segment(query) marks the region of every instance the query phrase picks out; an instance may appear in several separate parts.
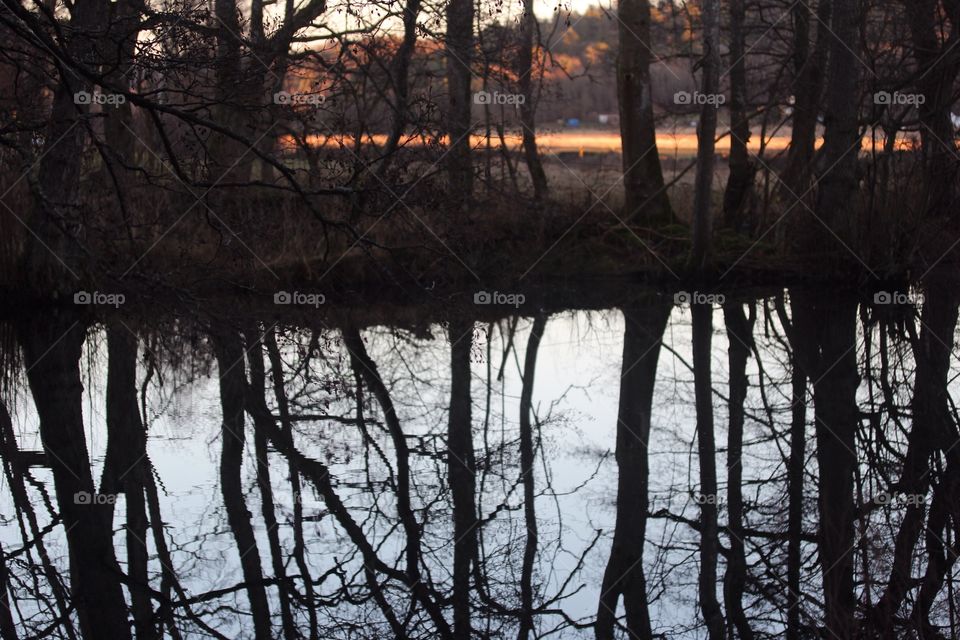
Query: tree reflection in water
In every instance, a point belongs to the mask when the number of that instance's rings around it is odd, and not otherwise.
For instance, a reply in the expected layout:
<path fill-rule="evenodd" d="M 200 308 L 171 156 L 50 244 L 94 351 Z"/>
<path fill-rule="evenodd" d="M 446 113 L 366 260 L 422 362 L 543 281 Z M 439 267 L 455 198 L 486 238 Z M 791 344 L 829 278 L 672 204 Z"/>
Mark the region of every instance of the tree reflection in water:
<path fill-rule="evenodd" d="M 0 425 L 3 466 L 0 581 L 0 638 L 451 638 L 924 638 L 958 638 L 955 581 L 960 515 L 954 341 L 960 298 L 949 282 L 929 281 L 921 307 L 868 304 L 850 292 L 781 292 L 731 295 L 719 306 L 676 307 L 671 297 L 649 292 L 609 311 L 550 310 L 503 317 L 471 315 L 476 306 L 422 319 L 417 329 L 343 320 L 244 316 L 159 319 L 133 315 L 96 318 L 59 311 L 8 324 Z"/>

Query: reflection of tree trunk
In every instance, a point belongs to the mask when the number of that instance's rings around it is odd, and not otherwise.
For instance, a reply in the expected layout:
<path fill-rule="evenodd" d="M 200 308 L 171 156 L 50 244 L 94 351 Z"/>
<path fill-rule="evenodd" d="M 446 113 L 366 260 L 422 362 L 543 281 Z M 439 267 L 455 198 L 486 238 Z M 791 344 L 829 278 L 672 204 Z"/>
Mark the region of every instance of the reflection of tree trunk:
<path fill-rule="evenodd" d="M 412 582 L 420 579 L 418 559 L 420 551 L 420 527 L 416 519 L 411 503 L 409 448 L 388 390 L 381 377 L 375 363 L 368 354 L 359 332 L 355 329 L 348 329 L 343 332 L 345 344 L 349 352 L 355 372 L 362 376 L 373 392 L 382 410 L 396 452 L 397 462 L 397 509 L 407 538 L 406 551 L 407 572 Z"/>
<path fill-rule="evenodd" d="M 917 365 L 913 388 L 913 420 L 907 444 L 907 452 L 897 490 L 907 495 L 926 495 L 930 484 L 930 457 L 938 447 L 950 448 L 952 426 L 947 381 L 950 371 L 950 357 L 960 301 L 951 284 L 935 280 L 928 287 L 924 302 L 919 345 L 915 356 Z M 893 619 L 902 604 L 913 581 L 911 574 L 915 548 L 924 524 L 924 501 L 909 501 L 894 544 L 893 561 L 886 590 L 867 617 L 878 635 L 883 630 L 893 631 Z"/>
<path fill-rule="evenodd" d="M 697 132 L 698 139 L 692 230 L 691 268 L 703 269 L 709 261 L 711 248 L 713 183 L 715 163 L 715 141 L 719 109 L 709 99 L 702 107 Z M 715 96 L 720 92 L 720 0 L 702 0 L 703 48 L 702 93 L 706 96 Z"/>
<path fill-rule="evenodd" d="M 619 50 L 617 62 L 617 85 L 620 120 L 625 197 L 625 216 L 628 220 L 637 216 L 647 223 L 666 223 L 673 218 L 672 208 L 666 193 L 656 140 L 650 71 L 651 49 L 650 25 L 651 15 L 648 0 L 620 0 L 618 7 L 618 28 Z"/>
<path fill-rule="evenodd" d="M 793 408 L 790 424 L 790 465 L 787 474 L 787 640 L 801 640 L 800 614 L 803 600 L 800 594 L 800 580 L 803 568 L 803 558 L 800 553 L 803 543 L 803 474 L 807 461 L 807 378 L 795 362 L 791 376 L 792 395 L 790 400 Z"/>
<path fill-rule="evenodd" d="M 304 522 L 303 518 L 302 493 L 299 470 L 293 457 L 288 457 L 288 470 L 293 502 L 293 525 L 294 544 L 293 553 L 302 581 L 308 613 L 310 640 L 318 640 L 318 621 L 311 573 L 305 557 L 306 546 L 303 531 Z M 292 438 L 292 424 L 290 420 L 288 399 L 284 388 L 283 363 L 272 327 L 265 333 L 264 340 L 270 362 L 273 388 L 282 430 L 285 435 Z"/>
<path fill-rule="evenodd" d="M 852 547 L 854 539 L 853 470 L 856 463 L 855 438 L 859 417 L 856 394 L 859 383 L 856 347 L 856 300 L 848 294 L 836 292 L 826 297 L 819 292 L 791 291 L 798 353 L 804 368 L 813 380 L 818 467 L 819 472 L 820 558 L 823 574 L 824 596 L 827 628 L 840 640 L 853 637 L 855 603 Z"/>
<path fill-rule="evenodd" d="M 68 544 L 71 564 L 71 587 L 83 637 L 131 638 L 126 618 L 126 607 L 120 581 L 120 570 L 114 554 L 109 511 L 95 501 L 78 499 L 78 495 L 94 496 L 95 492 L 85 438 L 82 409 L 82 384 L 80 379 L 79 362 L 86 329 L 78 322 L 58 314 L 45 322 L 34 321 L 21 333 L 27 373 L 40 421 L 40 433 L 51 468 Z"/>
<path fill-rule="evenodd" d="M 140 418 L 137 396 L 136 375 L 138 342 L 136 337 L 125 326 L 110 326 L 107 331 L 108 361 L 106 400 L 107 447 L 100 490 L 106 493 L 124 492 L 126 499 L 126 539 L 128 560 L 129 588 L 137 638 L 156 638 L 148 574 L 148 551 L 146 547 L 147 524 L 142 477 L 146 452 L 146 433 Z M 112 520 L 113 507 L 109 504 Z"/>
<path fill-rule="evenodd" d="M 931 612 L 945 581 L 960 554 L 960 507 L 956 497 L 960 491 L 960 457 L 954 452 L 949 458 L 942 481 L 935 486 L 931 503 L 926 536 L 927 566 L 912 614 L 920 638 L 944 638 L 936 630 L 930 619 Z M 946 543 L 952 532 L 953 542 L 949 547 Z"/>
<path fill-rule="evenodd" d="M 742 303 L 730 302 L 723 307 L 729 345 L 728 351 L 729 369 L 729 420 L 727 462 L 728 472 L 728 527 L 730 542 L 727 571 L 724 577 L 724 601 L 728 618 L 735 627 L 741 640 L 751 640 L 754 636 L 743 608 L 743 597 L 746 580 L 746 565 L 744 543 L 744 511 L 742 485 L 742 452 L 745 415 L 744 406 L 748 385 L 746 367 L 753 343 L 752 331 L 754 318 L 745 315 Z"/>
<path fill-rule="evenodd" d="M 450 193 L 454 198 L 469 199 L 472 193 L 473 175 L 470 134 L 471 126 L 471 71 L 473 36 L 474 0 L 450 0 L 446 7 L 447 28 L 446 35 L 447 67 L 446 71 L 448 96 L 447 129 L 449 147 L 447 162 L 450 179 Z"/>
<path fill-rule="evenodd" d="M 521 478 L 524 494 L 524 518 L 527 531 L 521 576 L 521 610 L 520 625 L 517 640 L 526 640 L 533 629 L 533 602 L 534 592 L 533 579 L 534 565 L 538 544 L 538 534 L 535 503 L 535 479 L 534 475 L 535 449 L 531 417 L 533 410 L 532 398 L 539 345 L 543 335 L 547 319 L 545 315 L 538 315 L 534 321 L 526 348 L 520 404 L 520 418 L 519 423 Z"/>
<path fill-rule="evenodd" d="M 790 449 L 788 473 L 788 517 L 787 572 L 788 603 L 787 618 L 787 640 L 801 640 L 801 624 L 800 619 L 802 600 L 800 593 L 801 586 L 802 558 L 801 554 L 803 526 L 804 501 L 804 472 L 806 465 L 806 377 L 794 358 L 791 375 L 792 385 L 792 414 L 790 432 Z"/>
<path fill-rule="evenodd" d="M 9 575 L 7 569 L 7 560 L 1 548 L 0 551 L 0 637 L 3 640 L 18 640 L 17 631 L 12 614 L 9 587 Z"/>
<path fill-rule="evenodd" d="M 616 444 L 616 458 L 619 469 L 615 532 L 610 555 L 602 583 L 595 630 L 597 640 L 613 640 L 618 599 L 623 596 L 630 637 L 640 640 L 649 640 L 652 636 L 643 563 L 643 558 L 648 506 L 648 446 L 651 427 L 651 412 L 661 340 L 671 311 L 671 304 L 653 301 L 648 305 L 624 308 L 625 327 Z"/>
<path fill-rule="evenodd" d="M 186 595 L 180 587 L 173 568 L 172 559 L 166 540 L 157 487 L 153 475 L 152 465 L 148 457 L 145 462 L 144 474 L 147 510 L 149 515 L 149 523 L 161 570 L 160 591 L 164 599 L 158 611 L 158 616 L 166 626 L 170 637 L 174 640 L 182 640 L 172 610 L 169 604 L 170 593 L 175 590 L 181 599 L 186 599 Z M 189 607 L 186 607 L 188 614 L 192 616 Z"/>
<path fill-rule="evenodd" d="M 263 425 L 268 431 L 270 441 L 279 452 L 290 459 L 297 470 L 312 483 L 323 498 L 329 511 L 363 558 L 364 571 L 372 596 L 398 639 L 405 637 L 403 628 L 393 608 L 384 595 L 384 589 L 377 579 L 377 574 L 382 574 L 405 585 L 427 612 L 436 629 L 436 635 L 446 640 L 453 638 L 448 624 L 438 603 L 433 599 L 434 595 L 422 581 L 412 583 L 406 574 L 381 560 L 377 550 L 367 537 L 362 527 L 354 518 L 335 490 L 333 484 L 333 478 L 328 467 L 320 461 L 307 457 L 296 448 L 291 430 L 277 429 L 272 420 L 264 419 Z"/>
<path fill-rule="evenodd" d="M 254 624 L 255 637 L 259 640 L 269 640 L 272 636 L 269 606 L 264 586 L 259 552 L 251 521 L 251 515 L 245 503 L 241 475 L 245 436 L 244 406 L 246 385 L 243 347 L 237 335 L 219 335 L 214 337 L 214 346 L 219 369 L 219 382 L 223 419 L 221 436 L 223 441 L 220 468 L 220 481 L 228 523 L 236 543 Z"/>
<path fill-rule="evenodd" d="M 787 475 L 788 516 L 787 533 L 787 616 L 786 640 L 802 640 L 801 611 L 802 599 L 801 595 L 802 557 L 804 501 L 804 473 L 806 466 L 806 413 L 807 375 L 801 363 L 801 353 L 803 348 L 788 314 L 782 293 L 775 301 L 777 314 L 791 350 L 791 409 L 790 448 Z"/>
<path fill-rule="evenodd" d="M 0 639 L 5 640 L 18 640 L 17 629 L 12 614 L 6 554 L 0 548 Z M 17 453 L 10 417 L 5 405 L 0 400 L 0 452 L 4 461 L 8 463 Z"/>
<path fill-rule="evenodd" d="M 476 467 L 472 435 L 471 378 L 470 355 L 472 344 L 473 323 L 468 321 L 451 321 L 449 331 L 451 346 L 451 392 L 447 441 L 448 479 L 453 502 L 454 548 L 452 601 L 454 625 L 454 639 L 459 640 L 471 640 L 471 627 L 470 576 L 472 563 L 477 558 L 477 514 L 475 500 L 475 477 Z"/>
<path fill-rule="evenodd" d="M 724 195 L 723 205 L 724 223 L 727 227 L 741 231 L 745 230 L 744 209 L 749 200 L 753 185 L 756 167 L 751 163 L 747 146 L 751 135 L 749 117 L 747 111 L 747 86 L 745 32 L 745 0 L 730 0 L 730 56 L 733 61 L 730 71 L 730 87 L 731 97 L 730 104 L 731 134 L 729 162 L 729 175 Z"/>
<path fill-rule="evenodd" d="M 930 485 L 930 458 L 938 448 L 948 450 L 952 444 L 952 421 L 947 388 L 952 350 L 960 300 L 951 283 L 933 279 L 927 286 L 921 321 L 922 328 L 916 354 L 916 371 L 914 380 L 913 413 L 912 427 L 908 439 L 908 446 L 900 479 L 896 486 L 897 491 L 909 496 L 926 496 Z M 910 500 L 896 537 L 890 574 L 885 591 L 868 616 L 876 634 L 887 633 L 893 638 L 894 618 L 913 583 L 912 571 L 915 549 L 924 525 L 925 503 L 921 500 Z"/>
<path fill-rule="evenodd" d="M 250 365 L 250 380 L 247 402 L 256 406 L 258 410 L 251 412 L 255 427 L 254 442 L 257 468 L 256 481 L 261 497 L 261 508 L 270 551 L 272 567 L 277 583 L 283 633 L 285 640 L 294 640 L 297 636 L 294 620 L 292 616 L 288 581 L 284 564 L 283 552 L 279 538 L 279 527 L 275 512 L 267 443 L 268 431 L 263 424 L 265 417 L 270 416 L 265 397 L 265 386 L 266 382 L 261 341 L 257 329 L 252 329 L 247 333 L 248 351 L 248 358 Z"/>
<path fill-rule="evenodd" d="M 708 630 L 710 640 L 722 640 L 724 636 L 724 622 L 722 610 L 716 596 L 717 564 L 719 551 L 717 495 L 718 491 L 717 484 L 711 378 L 712 306 L 703 304 L 693 304 L 692 308 L 693 328 L 693 357 L 698 449 L 698 460 L 700 472 L 700 521 L 701 531 L 699 593 L 701 610 Z"/>
<path fill-rule="evenodd" d="M 5 404 L 0 400 L 0 459 L 2 459 L 13 504 L 20 521 L 21 531 L 26 531 L 22 521 L 24 517 L 35 545 L 43 574 L 49 584 L 57 609 L 62 621 L 62 628 L 67 638 L 75 640 L 76 635 L 69 611 L 68 597 L 62 585 L 61 577 L 50 559 L 37 518 L 36 513 L 28 495 L 24 478 L 29 473 L 26 465 L 22 463 L 11 419 Z M 28 541 L 24 534 L 24 545 Z"/>
<path fill-rule="evenodd" d="M 519 109 L 524 153 L 533 184 L 535 198 L 540 201 L 545 197 L 547 189 L 547 180 L 537 148 L 535 115 L 536 103 L 533 87 L 533 72 L 534 33 L 538 28 L 535 14 L 534 13 L 534 0 L 523 0 L 523 13 L 520 25 L 520 41 L 517 56 L 517 72 L 519 79 L 519 92 L 525 98 Z"/>

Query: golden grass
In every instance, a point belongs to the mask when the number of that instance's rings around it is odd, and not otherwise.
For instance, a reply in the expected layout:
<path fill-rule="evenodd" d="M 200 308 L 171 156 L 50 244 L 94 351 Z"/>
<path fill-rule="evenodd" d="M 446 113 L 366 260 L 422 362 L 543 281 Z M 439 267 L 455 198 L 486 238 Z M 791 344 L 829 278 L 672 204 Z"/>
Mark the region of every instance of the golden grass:
<path fill-rule="evenodd" d="M 583 153 L 618 153 L 622 150 L 620 133 L 615 130 L 584 130 L 542 131 L 537 134 L 538 147 L 545 154 L 578 152 Z M 661 131 L 657 133 L 657 144 L 661 155 L 695 156 L 697 151 L 697 133 L 692 127 L 674 131 Z M 338 147 L 342 145 L 355 149 L 356 137 L 345 135 L 314 135 L 307 138 L 307 143 L 316 147 Z M 763 144 L 764 153 L 768 155 L 784 151 L 789 146 L 790 136 L 788 132 L 765 138 Z M 909 150 L 917 145 L 916 137 L 908 133 L 901 133 L 897 143 L 898 150 Z M 522 141 L 520 131 L 505 134 L 506 144 L 511 151 L 520 151 Z M 372 134 L 364 137 L 361 143 L 382 146 L 388 141 L 386 134 Z M 403 142 L 403 146 L 417 148 L 435 142 L 422 137 L 411 137 Z M 752 153 L 759 153 L 761 149 L 760 131 L 753 131 L 748 147 Z M 730 149 L 730 136 L 725 136 L 717 141 L 716 150 L 717 154 L 728 154 Z M 487 143 L 486 135 L 472 135 L 471 144 L 476 148 L 484 148 Z M 292 138 L 283 138 L 280 143 L 284 148 L 293 149 Z M 493 137 L 489 142 L 494 148 L 499 147 L 499 138 Z M 816 143 L 818 148 L 822 145 L 823 139 L 819 137 Z M 864 148 L 868 146 L 869 138 L 864 136 Z M 438 141 L 446 144 L 448 140 L 444 137 Z"/>

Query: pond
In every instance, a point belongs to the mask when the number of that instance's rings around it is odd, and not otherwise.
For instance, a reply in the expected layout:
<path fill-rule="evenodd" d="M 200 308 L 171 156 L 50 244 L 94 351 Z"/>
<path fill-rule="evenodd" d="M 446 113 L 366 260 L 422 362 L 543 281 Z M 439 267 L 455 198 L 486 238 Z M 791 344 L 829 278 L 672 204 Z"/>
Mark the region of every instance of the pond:
<path fill-rule="evenodd" d="M 709 632 L 738 638 L 957 637 L 958 468 L 955 340 L 958 300 L 953 285 L 896 293 L 817 288 L 675 292 L 604 283 L 589 291 L 467 292 L 452 301 L 339 305 L 326 299 L 220 300 L 188 305 L 112 304 L 20 310 L 2 323 L 3 401 L 0 424 L 4 478 L 0 490 L 0 637 L 7 638 L 628 638 L 704 638 Z"/>

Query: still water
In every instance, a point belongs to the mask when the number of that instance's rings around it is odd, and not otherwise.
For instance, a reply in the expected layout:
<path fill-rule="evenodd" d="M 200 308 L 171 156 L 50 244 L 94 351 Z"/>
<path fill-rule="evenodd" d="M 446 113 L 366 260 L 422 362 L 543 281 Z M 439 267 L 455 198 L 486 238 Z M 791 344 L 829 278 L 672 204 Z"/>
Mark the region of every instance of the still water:
<path fill-rule="evenodd" d="M 326 308 L 258 312 L 106 310 L 98 316 L 60 309 L 11 319 L 5 330 L 0 541 L 3 550 L 1 638 L 705 638 L 719 629 L 722 637 L 956 637 L 957 451 L 955 329 L 958 307 L 951 294 L 890 305 L 880 298 L 847 292 L 772 291 L 721 294 L 691 308 L 686 297 L 649 291 L 617 305 L 565 308 L 460 305 L 396 315 L 389 310 L 334 315 Z"/>

